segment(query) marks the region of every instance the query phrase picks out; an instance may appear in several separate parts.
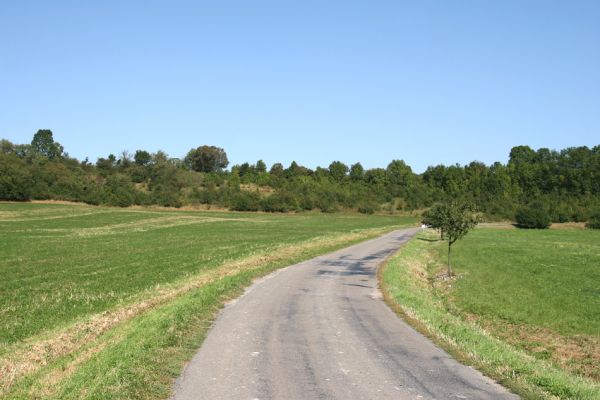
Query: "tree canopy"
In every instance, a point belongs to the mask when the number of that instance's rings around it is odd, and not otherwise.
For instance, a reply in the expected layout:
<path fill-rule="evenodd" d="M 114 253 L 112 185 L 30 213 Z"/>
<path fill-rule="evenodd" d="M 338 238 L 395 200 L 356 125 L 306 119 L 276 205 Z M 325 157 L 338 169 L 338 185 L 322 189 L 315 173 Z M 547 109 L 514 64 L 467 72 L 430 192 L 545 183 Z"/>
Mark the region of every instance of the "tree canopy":
<path fill-rule="evenodd" d="M 440 229 L 448 242 L 448 261 L 447 265 L 448 271 L 448 276 L 452 276 L 451 259 L 451 249 L 453 244 L 464 236 L 479 223 L 480 219 L 479 215 L 475 211 L 473 205 L 467 202 L 451 201 L 451 202 L 440 204 L 431 209 L 429 214 L 426 218 L 432 227 Z"/>
<path fill-rule="evenodd" d="M 186 204 L 199 204 L 229 208 L 259 209 L 265 211 L 298 211 L 318 209 L 324 211 L 353 210 L 365 213 L 406 211 L 427 209 L 438 203 L 461 201 L 473 204 L 489 219 L 514 220 L 520 209 L 541 204 L 552 222 L 587 221 L 594 210 L 600 209 L 600 146 L 589 148 L 584 146 L 555 150 L 544 148 L 534 150 L 527 146 L 516 146 L 511 150 L 509 162 L 505 164 L 498 162 L 488 165 L 475 161 L 465 165 L 433 165 L 418 175 L 403 161 L 398 159 L 386 164 L 386 168 L 364 168 L 359 161 L 349 166 L 337 160 L 324 167 L 310 168 L 294 161 L 286 165 L 277 161 L 269 167 L 264 161 L 246 162 L 230 167 L 225 150 L 216 146 L 204 145 L 191 149 L 185 157 L 172 157 L 162 151 L 137 150 L 131 157 L 128 152 L 116 152 L 100 158 L 94 163 L 69 158 L 50 130 L 38 130 L 30 144 L 14 144 L 7 140 L 0 140 L 0 165 L 3 169 L 0 184 L 0 200 L 56 199 L 87 202 L 93 204 L 157 204 L 175 206 Z M 431 218 L 434 207 L 424 217 Z"/>
<path fill-rule="evenodd" d="M 208 173 L 213 172 L 219 172 L 224 170 L 228 166 L 229 162 L 226 153 L 222 148 L 204 145 L 190 150 L 187 155 L 184 162 L 189 168 L 195 171 Z"/>
<path fill-rule="evenodd" d="M 63 154 L 63 146 L 59 143 L 54 141 L 52 131 L 47 129 L 40 129 L 35 134 L 32 140 L 31 145 L 32 150 L 36 153 L 47 158 L 51 159 L 60 158 Z"/>

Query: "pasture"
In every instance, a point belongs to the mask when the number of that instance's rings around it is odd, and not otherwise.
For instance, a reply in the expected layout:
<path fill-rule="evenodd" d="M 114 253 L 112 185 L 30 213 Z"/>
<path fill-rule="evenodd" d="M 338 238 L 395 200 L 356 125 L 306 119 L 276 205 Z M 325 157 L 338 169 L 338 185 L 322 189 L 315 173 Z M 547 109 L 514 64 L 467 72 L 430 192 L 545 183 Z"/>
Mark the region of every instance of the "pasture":
<path fill-rule="evenodd" d="M 394 303 L 419 326 L 457 356 L 477 366 L 527 398 L 600 398 L 600 293 L 600 232 L 577 228 L 542 230 L 501 229 L 482 227 L 471 232 L 453 247 L 454 267 L 457 277 L 451 281 L 444 277 L 447 244 L 431 231 L 422 234 L 411 242 L 409 246 L 390 262 L 382 276 L 389 301 Z"/>
<path fill-rule="evenodd" d="M 570 228 L 566 229 L 536 230 L 477 229 L 456 245 L 456 262 L 464 278 L 458 280 L 452 292 L 452 301 L 459 311 L 467 315 L 482 316 L 482 323 L 491 331 L 539 358 L 550 359 L 567 369 L 600 380 L 600 282 L 600 231 Z"/>
<path fill-rule="evenodd" d="M 47 389 L 72 383 L 71 377 L 102 355 L 117 358 L 116 379 L 133 379 L 132 365 L 120 358 L 123 352 L 105 344 L 93 347 L 93 355 L 84 356 L 87 346 L 124 329 L 123 340 L 136 335 L 138 344 L 150 337 L 163 338 L 168 334 L 175 335 L 191 348 L 162 355 L 160 362 L 169 365 L 169 374 L 181 366 L 181 362 L 197 345 L 222 301 L 236 293 L 253 279 L 275 268 L 381 234 L 402 225 L 414 225 L 415 219 L 409 217 L 311 213 L 294 215 L 166 210 L 162 209 L 120 209 L 67 204 L 0 203 L 0 366 L 2 389 L 0 395 L 21 397 L 69 397 L 68 393 Z M 123 390 L 142 390 L 135 397 L 163 396 L 170 383 L 163 370 L 157 379 L 162 382 L 161 390 L 130 382 Z M 157 340 L 138 350 L 148 356 L 174 344 Z M 138 353 L 138 359 L 150 364 L 142 368 L 136 361 L 135 367 L 140 377 L 151 374 L 145 368 L 161 370 Z M 68 366 L 71 372 L 50 385 L 41 383 Z M 155 321 L 146 338 L 138 326 L 144 318 Z M 99 385 L 108 384 L 103 375 L 102 368 L 96 370 Z M 129 398 L 133 393 L 111 392 L 112 398 Z M 84 362 L 73 371 L 73 357 L 85 357 Z M 75 389 L 71 397 L 80 398 L 87 396 Z M 180 307 L 177 313 L 166 312 L 165 307 Z M 194 296 L 203 298 L 193 303 L 187 303 Z M 88 393 L 90 389 L 85 384 L 78 387 Z"/>

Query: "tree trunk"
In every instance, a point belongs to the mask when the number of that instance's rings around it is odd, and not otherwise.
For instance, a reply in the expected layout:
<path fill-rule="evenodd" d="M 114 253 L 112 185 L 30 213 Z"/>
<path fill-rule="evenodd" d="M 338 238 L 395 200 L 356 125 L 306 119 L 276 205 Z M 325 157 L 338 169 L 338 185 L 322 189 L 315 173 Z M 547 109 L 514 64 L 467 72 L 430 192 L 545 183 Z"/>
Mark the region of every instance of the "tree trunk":
<path fill-rule="evenodd" d="M 451 261 L 451 243 L 449 240 L 448 245 L 448 276 L 450 277 L 452 276 Z"/>

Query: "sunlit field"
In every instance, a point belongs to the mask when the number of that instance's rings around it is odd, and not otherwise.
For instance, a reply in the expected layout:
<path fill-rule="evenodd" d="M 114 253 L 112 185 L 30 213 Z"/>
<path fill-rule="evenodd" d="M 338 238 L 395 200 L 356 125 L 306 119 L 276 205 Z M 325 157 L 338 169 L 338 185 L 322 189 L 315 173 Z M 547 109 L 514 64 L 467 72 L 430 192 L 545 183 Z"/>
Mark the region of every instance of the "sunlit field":
<path fill-rule="evenodd" d="M 312 213 L 304 214 L 273 214 L 187 211 L 156 209 L 124 209 L 61 204 L 0 203 L 0 368 L 5 396 L 33 396 L 45 393 L 42 397 L 77 398 L 90 391 L 85 385 L 70 387 L 78 373 L 89 367 L 98 374 L 100 393 L 112 393 L 113 398 L 133 396 L 131 390 L 151 390 L 144 380 L 152 374 L 139 367 L 157 369 L 143 356 L 173 346 L 180 350 L 184 342 L 195 348 L 219 304 L 258 276 L 276 267 L 375 236 L 416 221 L 411 217 Z M 127 393 L 113 392 L 102 367 L 90 367 L 101 356 L 116 357 L 121 363 L 123 351 L 107 346 L 108 337 L 123 329 L 137 338 L 127 351 L 146 340 L 152 340 L 135 355 L 135 368 L 127 362 L 115 370 L 117 380 L 133 379 L 132 367 L 139 373 L 141 381 L 125 385 Z M 52 385 L 39 384 L 68 364 L 71 377 L 62 372 Z M 157 323 L 143 329 L 135 326 L 147 317 Z M 71 357 L 84 357 L 86 346 L 93 346 L 84 361 L 75 362 Z M 162 342 L 169 335 L 175 335 L 182 343 Z M 170 356 L 162 354 L 160 360 L 169 366 Z M 166 312 L 164 307 L 180 307 L 179 311 Z M 95 380 L 91 373 L 80 382 Z M 170 385 L 166 380 L 159 393 Z M 196 326 L 196 333 L 186 331 Z M 62 383 L 65 391 L 57 391 Z"/>
<path fill-rule="evenodd" d="M 460 358 L 478 367 L 527 398 L 600 399 L 600 265 L 600 232 L 573 227 L 562 229 L 536 230 L 482 228 L 472 231 L 453 247 L 455 279 L 444 278 L 447 242 L 439 240 L 439 234 L 429 231 L 416 238 L 391 262 L 383 276 L 390 300 L 397 304 L 423 329 Z"/>

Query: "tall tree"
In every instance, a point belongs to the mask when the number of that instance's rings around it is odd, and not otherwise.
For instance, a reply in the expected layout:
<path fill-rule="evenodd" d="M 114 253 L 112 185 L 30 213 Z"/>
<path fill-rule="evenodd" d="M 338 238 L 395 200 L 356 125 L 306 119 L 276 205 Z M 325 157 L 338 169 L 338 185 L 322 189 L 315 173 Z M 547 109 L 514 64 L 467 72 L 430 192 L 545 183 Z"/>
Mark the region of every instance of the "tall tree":
<path fill-rule="evenodd" d="M 54 141 L 52 131 L 47 129 L 40 129 L 34 136 L 31 143 L 31 147 L 34 152 L 50 159 L 58 158 L 62 157 L 63 153 L 63 146 L 59 143 Z"/>
<path fill-rule="evenodd" d="M 263 160 L 258 160 L 256 164 L 256 172 L 259 173 L 266 173 L 267 171 L 267 167 Z"/>
<path fill-rule="evenodd" d="M 352 181 L 361 181 L 364 177 L 364 169 L 360 162 L 356 162 L 358 163 L 353 164 L 350 168 L 349 176 Z"/>
<path fill-rule="evenodd" d="M 135 152 L 134 159 L 134 163 L 140 166 L 145 166 L 151 163 L 152 159 L 152 158 L 151 154 L 147 151 L 143 150 L 138 150 Z"/>
<path fill-rule="evenodd" d="M 272 165 L 272 166 L 269 173 L 274 176 L 279 177 L 283 177 L 284 175 L 284 166 L 280 163 L 276 163 Z"/>
<path fill-rule="evenodd" d="M 329 166 L 329 172 L 333 180 L 337 182 L 342 182 L 348 173 L 349 169 L 347 165 L 339 161 L 333 161 Z"/>
<path fill-rule="evenodd" d="M 220 172 L 226 168 L 229 163 L 226 152 L 222 148 L 204 145 L 194 149 L 190 150 L 187 155 L 184 162 L 191 169 L 195 171 L 208 173 L 213 172 Z"/>
<path fill-rule="evenodd" d="M 388 189 L 393 196 L 399 196 L 406 197 L 407 194 L 410 193 L 413 187 L 414 175 L 410 167 L 402 160 L 394 160 L 386 167 L 386 174 L 389 185 Z"/>

